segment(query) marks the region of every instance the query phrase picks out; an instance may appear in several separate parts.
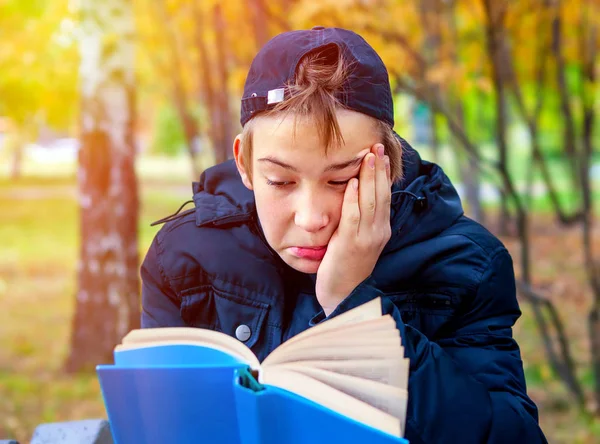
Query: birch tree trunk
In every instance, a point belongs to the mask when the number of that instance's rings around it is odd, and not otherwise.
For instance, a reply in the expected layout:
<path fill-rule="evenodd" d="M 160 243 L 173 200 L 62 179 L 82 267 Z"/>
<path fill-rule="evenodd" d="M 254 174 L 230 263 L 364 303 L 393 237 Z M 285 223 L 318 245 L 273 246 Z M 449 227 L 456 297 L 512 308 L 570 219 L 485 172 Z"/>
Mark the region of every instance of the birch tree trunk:
<path fill-rule="evenodd" d="M 72 324 L 71 349 L 66 364 L 66 370 L 73 371 L 92 367 L 100 363 L 112 361 L 112 349 L 130 329 L 138 327 L 140 311 L 138 269 L 139 264 L 137 232 L 138 216 L 138 193 L 135 173 L 134 120 L 134 33 L 131 1 L 125 0 L 81 0 L 82 25 L 80 79 L 81 101 L 81 146 L 79 154 L 78 178 L 81 234 L 76 309 Z"/>

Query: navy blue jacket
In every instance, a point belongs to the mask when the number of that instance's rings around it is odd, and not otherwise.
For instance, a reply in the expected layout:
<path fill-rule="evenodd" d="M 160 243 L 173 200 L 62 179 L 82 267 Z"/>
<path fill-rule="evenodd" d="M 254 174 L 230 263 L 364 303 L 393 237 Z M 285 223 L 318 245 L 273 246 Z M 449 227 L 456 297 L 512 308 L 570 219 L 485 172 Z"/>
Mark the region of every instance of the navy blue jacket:
<path fill-rule="evenodd" d="M 527 395 L 519 348 L 512 336 L 512 327 L 521 314 L 517 301 L 512 260 L 503 244 L 479 224 L 465 217 L 457 192 L 439 166 L 422 160 L 405 142 L 405 179 L 393 185 L 391 219 L 392 235 L 371 276 L 359 285 L 329 316 L 335 316 L 378 296 L 382 297 L 384 312 L 393 316 L 401 333 L 406 355 L 410 360 L 409 397 L 406 436 L 412 443 L 538 443 L 546 441 L 539 427 L 536 406 Z M 297 272 L 283 262 L 266 242 L 255 209 L 253 194 L 242 183 L 232 160 L 207 169 L 193 186 L 194 208 L 169 221 L 156 235 L 142 265 L 142 327 L 189 326 L 213 329 L 235 336 L 235 329 L 242 324 L 249 326 L 251 334 L 246 343 L 261 360 L 284 341 L 325 319 L 315 296 L 315 276 Z"/>

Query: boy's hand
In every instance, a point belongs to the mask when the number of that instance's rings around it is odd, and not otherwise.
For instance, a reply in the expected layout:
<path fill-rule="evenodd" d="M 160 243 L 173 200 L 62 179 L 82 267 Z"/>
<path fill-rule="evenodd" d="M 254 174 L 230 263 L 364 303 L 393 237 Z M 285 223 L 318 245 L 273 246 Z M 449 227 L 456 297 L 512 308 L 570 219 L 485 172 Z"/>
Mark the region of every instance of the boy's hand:
<path fill-rule="evenodd" d="M 383 154 L 383 145 L 377 143 L 363 159 L 358 179 L 354 178 L 348 182 L 345 192 L 340 222 L 329 243 L 325 254 L 318 268 L 316 283 L 316 297 L 327 316 L 364 280 L 371 274 L 382 251 L 391 236 L 390 215 L 391 193 L 389 158 Z"/>

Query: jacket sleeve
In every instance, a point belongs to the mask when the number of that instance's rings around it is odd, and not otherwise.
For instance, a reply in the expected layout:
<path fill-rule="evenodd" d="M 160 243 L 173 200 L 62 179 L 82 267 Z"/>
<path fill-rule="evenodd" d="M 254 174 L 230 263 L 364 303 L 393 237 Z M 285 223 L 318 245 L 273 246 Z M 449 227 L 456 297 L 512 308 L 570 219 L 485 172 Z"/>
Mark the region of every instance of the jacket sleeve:
<path fill-rule="evenodd" d="M 172 289 L 169 284 L 160 261 L 160 246 L 157 234 L 154 239 L 141 266 L 142 292 L 142 303 L 141 328 L 148 328 L 165 327 L 186 326 L 180 315 L 180 304 L 175 292 Z"/>
<path fill-rule="evenodd" d="M 406 355 L 410 360 L 409 399 L 405 437 L 413 444 L 445 442 L 470 443 L 543 443 L 547 442 L 538 424 L 537 408 L 527 395 L 522 363 L 519 348 L 512 336 L 512 327 L 520 315 L 516 294 L 514 273 L 510 256 L 504 248 L 492 260 L 482 276 L 478 289 L 471 302 L 457 320 L 456 327 L 434 342 L 402 321 L 399 310 L 388 298 L 382 297 L 383 312 L 394 317 L 401 335 Z M 330 318 L 381 295 L 371 278 L 362 283 L 330 314 Z M 325 319 L 322 311 L 311 321 L 313 325 Z"/>

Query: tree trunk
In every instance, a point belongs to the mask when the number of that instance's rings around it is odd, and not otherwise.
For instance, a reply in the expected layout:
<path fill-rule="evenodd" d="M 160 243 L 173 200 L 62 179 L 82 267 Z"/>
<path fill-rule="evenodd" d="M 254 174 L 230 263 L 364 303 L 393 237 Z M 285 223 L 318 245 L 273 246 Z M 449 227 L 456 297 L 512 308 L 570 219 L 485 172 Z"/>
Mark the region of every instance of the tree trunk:
<path fill-rule="evenodd" d="M 473 157 L 469 157 L 462 160 L 461 176 L 463 180 L 465 196 L 470 212 L 470 217 L 481 224 L 485 224 L 485 215 L 481 201 L 480 189 L 481 191 L 480 175 L 477 162 Z"/>
<path fill-rule="evenodd" d="M 501 185 L 498 191 L 500 199 L 500 211 L 498 219 L 498 232 L 500 236 L 510 236 L 512 231 L 511 230 L 511 216 L 509 208 L 509 202 L 510 198 L 503 188 L 503 185 Z"/>
<path fill-rule="evenodd" d="M 533 201 L 534 188 L 535 168 L 535 157 L 533 153 L 530 153 L 530 156 L 526 171 L 525 180 L 524 198 L 523 200 L 525 207 L 528 212 L 532 209 Z"/>
<path fill-rule="evenodd" d="M 471 214 L 474 219 L 482 224 L 486 222 L 485 217 L 485 213 L 483 208 L 481 192 L 482 184 L 482 178 L 476 161 L 472 156 L 468 158 L 467 175 L 464 179 L 466 190 L 466 195 L 467 201 L 471 209 Z M 479 124 L 480 128 L 484 128 L 487 125 L 483 118 L 483 112 L 478 113 Z M 483 91 L 479 91 L 481 99 L 478 103 L 481 106 L 484 102 L 484 96 Z M 464 113 L 461 108 L 462 118 L 464 122 Z"/>
<path fill-rule="evenodd" d="M 216 128 L 219 132 L 219 144 L 215 147 L 215 157 L 216 163 L 220 163 L 232 157 L 233 153 L 232 147 L 233 143 L 233 137 L 232 118 L 229 105 L 228 83 L 229 73 L 227 61 L 226 42 L 225 43 L 226 24 L 223 15 L 222 9 L 220 4 L 216 4 L 213 11 L 214 15 L 214 22 L 216 41 L 217 63 L 217 73 L 220 83 L 217 87 L 216 97 L 217 103 L 217 112 L 215 113 L 218 120 L 216 123 Z"/>
<path fill-rule="evenodd" d="M 486 41 L 488 54 L 492 68 L 492 82 L 495 95 L 496 115 L 496 142 L 498 151 L 499 163 L 499 168 L 503 174 L 508 172 L 508 153 L 506 137 L 507 121 L 507 116 L 506 97 L 502 64 L 501 64 L 504 39 L 501 26 L 504 16 L 506 7 L 490 0 L 484 0 L 484 5 L 486 12 L 488 22 L 486 28 Z M 509 196 L 505 187 L 500 191 L 501 201 L 501 207 L 499 223 L 499 231 L 501 235 L 506 235 L 509 231 L 510 216 L 508 205 Z"/>
<path fill-rule="evenodd" d="M 584 253 L 585 266 L 593 297 L 593 303 L 588 317 L 592 366 L 595 379 L 595 386 L 594 395 L 596 410 L 595 414 L 600 414 L 600 263 L 594 258 L 592 231 L 593 233 L 593 210 L 592 187 L 590 173 L 593 148 L 593 133 L 595 122 L 595 109 L 596 75 L 595 65 L 597 53 L 598 28 L 595 22 L 590 23 L 589 14 L 598 14 L 597 9 L 588 2 L 580 11 L 579 42 L 580 59 L 582 66 L 582 75 L 580 93 L 580 101 L 582 108 L 582 147 L 578 164 L 580 168 L 578 175 L 581 189 L 583 208 L 582 241 Z"/>
<path fill-rule="evenodd" d="M 506 71 L 507 67 L 502 63 L 505 61 L 504 22 L 506 10 L 506 4 L 501 5 L 491 0 L 483 0 L 484 8 L 487 16 L 486 35 L 487 50 L 491 65 L 492 76 L 496 110 L 496 141 L 499 154 L 499 168 L 503 182 L 503 187 L 501 191 L 501 198 L 500 233 L 506 234 L 510 219 L 508 204 L 511 197 L 515 204 L 517 228 L 521 241 L 521 256 L 522 278 L 526 283 L 530 283 L 529 268 L 529 245 L 527 231 L 527 216 L 515 188 L 508 169 L 508 152 L 506 136 L 507 128 L 507 107 L 505 87 Z"/>
<path fill-rule="evenodd" d="M 559 94 L 562 117 L 564 124 L 564 143 L 565 153 L 569 162 L 571 178 L 574 184 L 577 186 L 578 178 L 576 137 L 574 116 L 572 112 L 566 76 L 566 64 L 563 53 L 561 7 L 561 0 L 553 0 L 555 8 L 555 13 L 552 25 L 552 51 L 554 55 L 556 64 L 556 78 Z"/>
<path fill-rule="evenodd" d="M 217 127 L 219 121 L 217 105 L 216 90 L 214 86 L 213 71 L 213 67 L 210 60 L 206 43 L 203 32 L 206 26 L 206 22 L 204 18 L 204 14 L 200 4 L 194 2 L 193 9 L 196 27 L 195 32 L 195 43 L 198 53 L 198 71 L 200 74 L 200 81 L 201 85 L 200 89 L 202 97 L 209 119 L 207 132 L 210 139 L 213 150 L 216 157 L 217 148 L 221 143 L 220 128 Z"/>
<path fill-rule="evenodd" d="M 71 348 L 66 364 L 68 372 L 91 368 L 97 364 L 112 361 L 112 349 L 130 329 L 139 327 L 140 310 L 138 270 L 139 265 L 137 227 L 138 221 L 138 193 L 134 165 L 136 153 L 134 143 L 134 37 L 132 4 L 124 0 L 107 0 L 103 2 L 86 0 L 81 3 L 82 36 L 81 41 L 81 143 L 78 174 L 81 238 L 76 307 L 72 325 Z"/>
<path fill-rule="evenodd" d="M 196 140 L 200 132 L 195 118 L 188 108 L 188 103 L 182 74 L 183 68 L 182 58 L 178 44 L 177 37 L 177 33 L 168 17 L 168 11 L 165 5 L 165 0 L 155 0 L 155 5 L 157 10 L 159 23 L 164 23 L 162 31 L 165 35 L 169 52 L 169 60 L 172 71 L 169 77 L 171 84 L 171 89 L 172 99 L 183 129 L 188 154 L 190 158 L 192 179 L 195 180 L 199 177 Z"/>
<path fill-rule="evenodd" d="M 435 113 L 429 108 L 429 115 L 430 137 L 430 146 L 432 153 L 432 159 L 434 163 L 439 163 L 440 157 L 440 147 L 439 134 L 436 119 Z"/>
<path fill-rule="evenodd" d="M 180 74 L 173 77 L 173 93 L 174 101 L 183 129 L 188 153 L 190 158 L 192 179 L 195 180 L 199 177 L 199 172 L 196 149 L 197 151 L 196 141 L 199 133 L 198 126 L 194 117 L 187 109 L 187 102 Z"/>
<path fill-rule="evenodd" d="M 505 46 L 504 37 L 504 9 L 496 9 L 498 3 L 494 0 L 483 0 L 484 8 L 487 16 L 486 31 L 488 54 L 491 65 L 496 104 L 496 130 L 497 142 L 500 149 L 499 171 L 503 182 L 503 191 L 506 195 L 506 200 L 511 199 L 515 206 L 517 229 L 520 241 L 521 277 L 521 292 L 526 295 L 533 308 L 535 318 L 543 338 L 547 353 L 554 369 L 557 373 L 566 383 L 579 405 L 583 404 L 583 391 L 576 377 L 568 341 L 565 336 L 560 319 L 554 306 L 549 300 L 540 298 L 528 291 L 523 291 L 523 287 L 530 289 L 531 281 L 530 255 L 529 250 L 528 215 L 509 173 L 506 156 L 506 106 L 504 85 L 510 65 Z M 552 339 L 542 312 L 544 307 L 555 330 L 562 361 L 558 360 L 553 345 L 556 341 Z M 502 3 L 501 8 L 506 5 Z"/>
<path fill-rule="evenodd" d="M 481 174 L 477 160 L 472 156 L 465 156 L 457 153 L 456 157 L 464 189 L 465 200 L 469 209 L 469 216 L 480 223 L 484 223 L 485 218 L 480 196 L 481 184 Z M 455 13 L 456 2 L 453 0 L 445 3 L 445 7 L 441 7 L 439 1 L 435 1 L 435 7 L 443 10 L 449 24 L 453 45 L 451 52 L 451 57 L 454 63 L 458 64 L 458 49 L 459 39 Z M 464 130 L 465 126 L 465 118 L 464 107 L 459 94 L 454 93 L 453 108 L 457 122 Z M 441 38 L 438 33 L 438 45 Z M 460 143 L 456 138 L 456 143 Z"/>
<path fill-rule="evenodd" d="M 439 0 L 422 0 L 419 4 L 419 12 L 421 25 L 424 31 L 426 36 L 422 44 L 422 52 L 429 66 L 436 66 L 439 62 L 440 56 L 439 51 L 441 37 L 440 36 L 440 24 L 439 26 L 440 15 Z M 432 160 L 437 163 L 439 160 L 439 138 L 435 115 L 431 109 L 427 107 L 428 111 L 430 135 L 429 140 L 432 153 Z"/>
<path fill-rule="evenodd" d="M 257 50 L 263 47 L 268 40 L 269 39 L 267 15 L 265 10 L 266 6 L 264 0 L 249 0 L 248 5 L 251 11 L 252 20 L 255 43 Z"/>
<path fill-rule="evenodd" d="M 535 71 L 536 97 L 535 105 L 531 113 L 527 111 L 519 80 L 511 57 L 507 56 L 505 64 L 508 68 L 510 84 L 517 108 L 526 124 L 532 149 L 530 166 L 528 164 L 526 201 L 529 207 L 531 200 L 535 167 L 539 165 L 539 170 L 547 190 L 548 196 L 558 219 L 563 225 L 569 225 L 580 221 L 582 217 L 582 211 L 576 210 L 570 215 L 562 207 L 554 180 L 546 161 L 540 145 L 539 124 L 542 109 L 544 105 L 547 64 L 552 45 L 553 35 L 547 35 L 549 24 L 541 20 L 535 32 L 538 41 L 537 48 L 538 54 Z M 542 5 L 546 9 L 548 6 L 545 1 Z M 540 13 L 545 15 L 545 10 Z"/>
<path fill-rule="evenodd" d="M 464 189 L 463 191 L 468 210 L 468 216 L 480 223 L 484 223 L 484 215 L 481 203 L 480 192 L 481 187 L 479 166 L 477 160 L 472 156 L 467 156 L 460 152 L 455 153 L 456 162 Z M 460 98 L 456 98 L 455 102 L 454 111 L 458 125 L 465 129 L 465 123 L 464 108 Z M 453 140 L 453 144 L 458 144 L 461 142 L 451 133 L 451 140 Z"/>

